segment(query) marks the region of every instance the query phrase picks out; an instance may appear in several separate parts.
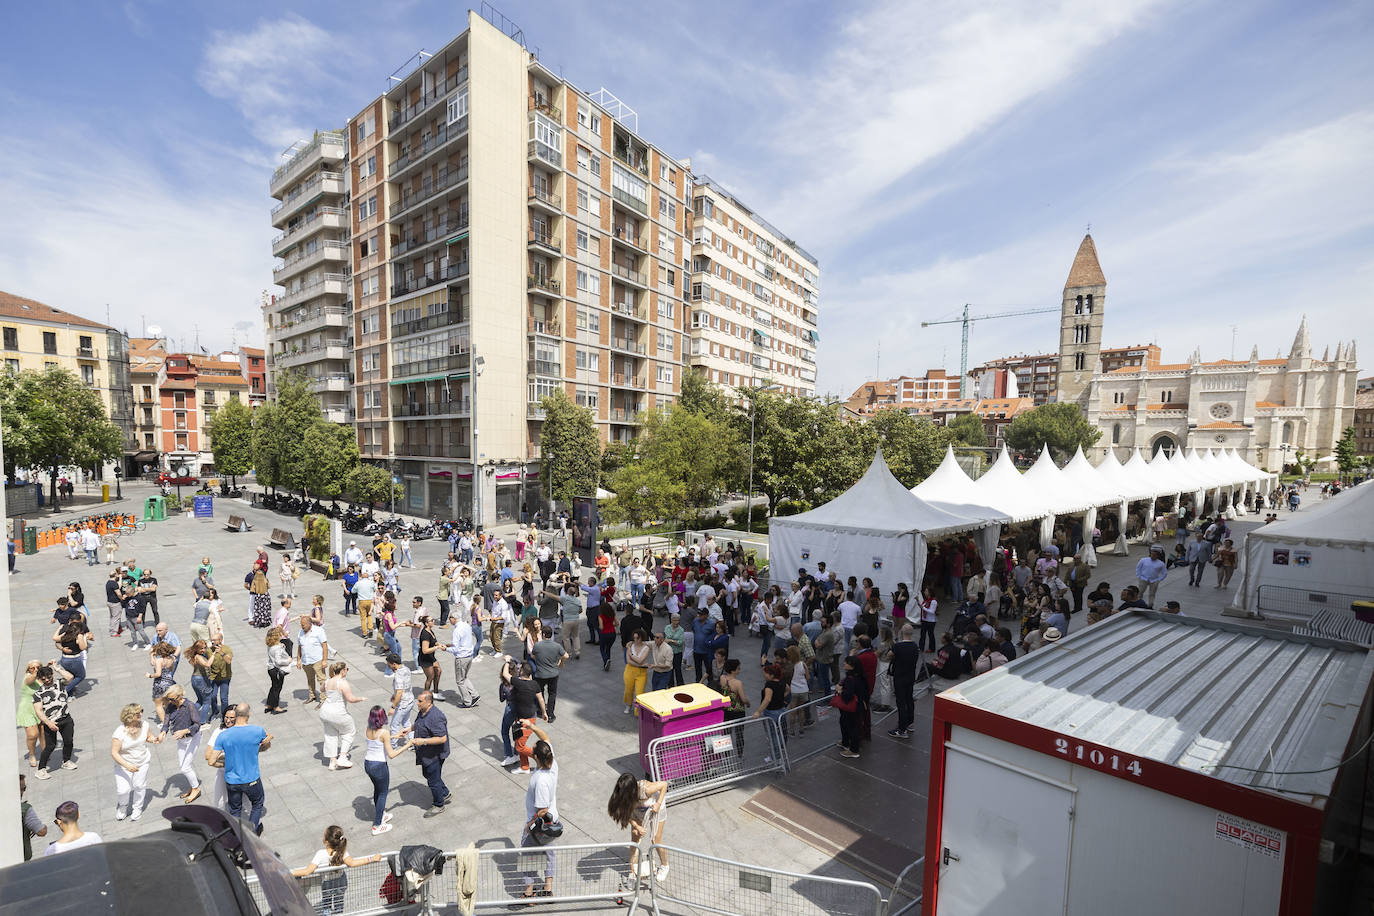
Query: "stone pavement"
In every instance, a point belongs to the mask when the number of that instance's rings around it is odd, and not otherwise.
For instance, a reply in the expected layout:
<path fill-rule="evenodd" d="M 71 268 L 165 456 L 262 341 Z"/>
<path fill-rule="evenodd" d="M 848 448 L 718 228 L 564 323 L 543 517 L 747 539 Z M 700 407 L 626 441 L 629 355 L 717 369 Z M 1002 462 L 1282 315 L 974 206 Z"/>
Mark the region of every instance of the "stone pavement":
<path fill-rule="evenodd" d="M 456 803 L 438 819 L 421 819 L 429 793 L 409 752 L 392 760 L 391 809 L 396 829 L 380 838 L 370 837 L 371 785 L 362 769 L 362 725 L 368 707 L 389 697 L 379 656 L 361 642 L 356 616 L 341 620 L 341 585 L 304 571 L 296 584 L 297 595 L 324 594 L 329 640 L 352 665 L 351 683 L 370 702 L 350 707 L 359 728 L 353 769 L 329 772 L 322 758 L 323 733 L 314 706 L 305 706 L 305 677 L 295 670 L 286 679 L 287 714 L 266 717 L 259 711 L 268 686 L 262 631 L 249 628 L 242 580 L 264 535 L 274 527 L 299 528 L 294 519 L 218 498 L 213 521 L 177 516 L 120 539 L 120 557 L 133 556 L 158 577 L 161 617 L 185 640 L 192 607 L 190 583 L 201 555 L 212 557 L 225 606 L 226 644 L 235 650 L 231 700 L 251 703 L 254 720 L 276 736 L 272 748 L 262 756 L 267 805 L 263 834 L 290 865 L 304 864 L 318 847 L 326 825 L 343 825 L 355 855 L 395 849 L 405 843 L 426 842 L 446 848 L 518 842 L 527 779 L 501 768 L 496 662 L 487 657 L 473 667 L 473 678 L 484 698 L 476 710 L 457 709 L 447 697 L 440 705 L 451 725 L 451 755 L 444 772 Z M 115 791 L 109 742 L 123 704 L 138 701 L 153 715 L 147 655 L 106 637 L 103 586 L 108 569 L 70 560 L 59 545 L 18 559 L 18 573 L 10 578 L 16 683 L 28 658 L 54 658 L 50 612 L 69 581 L 80 581 L 89 599 L 96 642 L 89 658 L 90 689 L 71 704 L 76 726 L 76 771 L 56 771 L 49 781 L 29 780 L 28 799 L 46 819 L 63 799 L 81 804 L 83 827 L 110 839 L 128 837 L 160 828 L 162 810 L 176 805 L 183 787 L 172 744 L 153 747 L 147 812 L 138 823 L 114 820 Z M 620 662 L 603 673 L 595 647 L 563 669 L 555 723 L 547 726 L 560 766 L 559 808 L 566 828 L 564 843 L 624 842 L 627 837 L 606 815 L 605 806 L 615 778 L 621 770 L 639 774 L 636 720 L 622 714 Z M 664 842 L 746 862 L 768 863 L 806 874 L 827 865 L 828 856 L 742 812 L 739 806 L 762 785 L 755 784 L 672 807 Z M 443 541 L 415 541 L 416 570 L 402 573 L 400 606 L 408 608 L 412 594 L 423 594 L 433 608 L 438 565 L 447 550 Z M 138 505 L 154 488 L 131 482 L 125 485 L 125 506 Z M 229 513 L 244 515 L 256 530 L 245 534 L 223 530 Z M 756 696 L 761 682 L 754 665 L 745 664 L 748 686 Z M 747 660 L 758 646 L 750 640 L 735 652 Z M 183 661 L 177 679 L 190 693 L 188 667 Z M 17 731 L 16 757 L 24 753 L 22 731 Z M 196 767 L 204 781 L 211 775 L 203 760 Z M 853 877 L 851 871 L 826 866 L 826 872 Z M 451 663 L 441 687 L 453 687 Z"/>

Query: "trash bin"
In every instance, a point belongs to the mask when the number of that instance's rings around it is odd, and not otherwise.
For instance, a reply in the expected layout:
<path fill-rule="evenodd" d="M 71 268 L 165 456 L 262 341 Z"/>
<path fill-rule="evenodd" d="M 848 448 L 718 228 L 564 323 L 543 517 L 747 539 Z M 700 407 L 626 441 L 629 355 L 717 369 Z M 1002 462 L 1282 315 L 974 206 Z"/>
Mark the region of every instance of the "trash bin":
<path fill-rule="evenodd" d="M 32 555 L 38 553 L 37 536 L 37 529 L 33 527 L 25 526 L 22 533 L 22 550 L 25 555 Z"/>
<path fill-rule="evenodd" d="M 102 484 L 102 499 L 101 501 L 106 503 L 110 501 L 110 486 L 107 484 Z"/>
<path fill-rule="evenodd" d="M 639 713 L 641 763 L 646 774 L 652 771 L 648 752 L 650 744 L 655 739 L 722 723 L 729 701 L 727 697 L 701 684 L 689 684 L 641 694 L 636 701 Z M 692 775 L 704 769 L 705 763 L 699 753 L 675 754 L 667 769 L 658 776 L 663 780 Z"/>
<path fill-rule="evenodd" d="M 148 497 L 145 501 L 145 508 L 144 521 L 158 521 L 165 520 L 166 516 L 166 509 L 165 498 L 160 495 Z"/>

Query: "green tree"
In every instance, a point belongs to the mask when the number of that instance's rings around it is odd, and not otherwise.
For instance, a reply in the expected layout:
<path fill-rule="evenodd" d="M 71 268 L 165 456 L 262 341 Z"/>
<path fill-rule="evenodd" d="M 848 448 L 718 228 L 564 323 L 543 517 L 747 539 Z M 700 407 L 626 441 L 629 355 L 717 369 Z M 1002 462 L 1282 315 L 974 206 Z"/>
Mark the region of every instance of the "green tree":
<path fill-rule="evenodd" d="M 951 440 L 949 429 L 922 418 L 917 418 L 897 408 L 886 408 L 876 412 L 866 423 L 854 427 L 854 434 L 858 448 L 854 456 L 858 473 L 847 482 L 851 485 L 867 468 L 877 447 L 881 447 L 890 470 L 905 487 L 913 487 L 934 471 L 943 458 L 946 446 Z"/>
<path fill-rule="evenodd" d="M 640 461 L 623 466 L 610 481 L 616 497 L 602 505 L 606 520 L 612 522 L 626 522 L 633 526 L 640 526 L 652 521 L 679 517 L 686 502 L 686 489 L 682 481 L 657 464 Z"/>
<path fill-rule="evenodd" d="M 359 451 L 353 427 L 321 421 L 307 429 L 303 437 L 304 450 L 300 478 L 302 488 L 315 497 L 336 497 L 341 493 L 348 474 L 358 466 Z"/>
<path fill-rule="evenodd" d="M 252 412 L 244 403 L 236 398 L 231 398 L 217 410 L 207 425 L 217 473 L 231 476 L 236 487 L 236 476 L 247 474 L 253 468 L 253 443 Z"/>
<path fill-rule="evenodd" d="M 58 467 L 65 465 L 89 468 L 121 456 L 124 435 L 108 418 L 100 394 L 69 370 L 50 368 L 40 372 L 32 370 L 0 377 L 0 434 L 4 437 L 5 471 L 13 479 L 18 468 L 41 468 L 49 474 L 51 496 L 55 507 Z"/>
<path fill-rule="evenodd" d="M 1351 426 L 1344 429 L 1335 448 L 1335 452 L 1338 467 L 1343 474 L 1350 474 L 1359 464 L 1359 454 L 1355 428 Z"/>
<path fill-rule="evenodd" d="M 736 463 L 739 450 L 738 436 L 726 417 L 714 418 L 706 414 L 677 409 L 666 414 L 661 409 L 646 413 L 641 429 L 638 463 L 651 465 L 683 484 L 685 504 L 682 508 L 698 509 L 714 506 L 736 473 Z"/>
<path fill-rule="evenodd" d="M 323 419 L 318 399 L 310 390 L 308 378 L 294 371 L 278 375 L 276 397 L 258 408 L 254 415 L 253 462 L 263 485 L 302 491 L 306 488 L 305 436 L 308 431 Z"/>
<path fill-rule="evenodd" d="M 634 459 L 637 452 L 637 441 L 626 442 L 612 441 L 606 444 L 602 451 L 600 469 L 600 480 L 611 480 L 621 468 L 627 465 Z"/>
<path fill-rule="evenodd" d="M 987 447 L 988 441 L 984 425 L 981 418 L 976 413 L 961 414 L 945 424 L 945 429 L 950 432 L 953 444 L 980 449 Z"/>
<path fill-rule="evenodd" d="M 863 458 L 868 436 L 859 425 L 852 426 L 841 421 L 836 406 L 819 400 L 771 392 L 757 391 L 752 394 L 754 410 L 755 443 L 753 451 L 754 491 L 766 497 L 770 515 L 782 499 L 800 499 L 814 503 L 830 498 L 854 483 L 872 458 L 871 452 Z M 741 475 L 748 479 L 748 454 L 749 416 L 747 410 L 736 417 L 742 431 L 744 458 Z"/>
<path fill-rule="evenodd" d="M 541 431 L 541 479 L 546 494 L 551 485 L 554 500 L 566 503 L 576 496 L 594 496 L 599 480 L 601 454 L 595 421 L 590 411 L 573 403 L 562 388 L 554 390 L 539 403 L 545 415 Z"/>
<path fill-rule="evenodd" d="M 680 391 L 676 406 L 679 409 L 716 418 L 723 418 L 731 414 L 731 401 L 725 390 L 712 382 L 702 372 L 688 371 L 683 373 Z"/>
<path fill-rule="evenodd" d="M 393 482 L 393 475 L 384 467 L 367 463 L 359 465 L 349 472 L 344 482 L 344 491 L 351 500 L 371 506 L 389 503 L 393 500 L 403 500 L 405 495 L 403 486 Z"/>
<path fill-rule="evenodd" d="M 1061 462 L 1072 456 L 1077 448 L 1091 446 L 1101 435 L 1101 430 L 1089 424 L 1078 406 L 1070 403 L 1049 403 L 1034 408 L 1016 417 L 1008 427 L 1005 438 L 1009 447 L 1026 455 L 1036 456 L 1044 444 L 1049 446 L 1052 456 Z"/>

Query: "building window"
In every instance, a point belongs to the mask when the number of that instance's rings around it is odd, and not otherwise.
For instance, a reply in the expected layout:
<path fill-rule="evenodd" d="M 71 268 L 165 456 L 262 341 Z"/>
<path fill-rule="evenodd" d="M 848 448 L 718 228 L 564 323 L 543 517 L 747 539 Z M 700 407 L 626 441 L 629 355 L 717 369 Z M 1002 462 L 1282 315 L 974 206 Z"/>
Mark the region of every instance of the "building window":
<path fill-rule="evenodd" d="M 596 352 L 578 349 L 575 354 L 576 369 L 595 372 L 599 371 L 600 361 L 600 354 Z"/>
<path fill-rule="evenodd" d="M 1093 313 L 1094 304 L 1093 300 L 1094 300 L 1093 294 L 1088 294 L 1086 297 L 1086 304 L 1085 302 L 1086 313 L 1090 315 Z"/>
<path fill-rule="evenodd" d="M 1084 353 L 1079 352 L 1074 354 L 1074 358 L 1075 370 L 1081 371 L 1085 369 L 1086 357 Z"/>
<path fill-rule="evenodd" d="M 578 108 L 578 124 L 599 137 L 601 133 L 601 123 L 600 114 L 586 102 L 580 102 Z"/>
<path fill-rule="evenodd" d="M 661 383 L 671 384 L 673 380 L 673 366 L 658 365 L 657 370 L 657 380 Z"/>
<path fill-rule="evenodd" d="M 1083 314 L 1084 306 L 1084 297 L 1081 295 L 1077 295 L 1075 303 L 1074 314 L 1078 315 Z"/>
<path fill-rule="evenodd" d="M 184 409 L 186 405 L 186 396 L 184 392 L 176 392 L 174 395 L 174 407 L 178 409 Z"/>
<path fill-rule="evenodd" d="M 578 406 L 594 410 L 598 409 L 599 403 L 599 394 L 597 389 L 580 387 L 576 389 L 575 400 Z"/>
<path fill-rule="evenodd" d="M 145 449 L 150 450 L 154 448 L 154 433 L 144 433 L 143 445 Z"/>
<path fill-rule="evenodd" d="M 43 352 L 46 354 L 56 354 L 57 350 L 56 333 L 44 331 L 43 334 Z"/>
<path fill-rule="evenodd" d="M 360 144 L 366 140 L 375 130 L 375 116 L 369 116 L 357 122 L 357 139 Z"/>
<path fill-rule="evenodd" d="M 3 348 L 6 350 L 18 350 L 17 328 L 9 327 L 3 328 Z"/>
<path fill-rule="evenodd" d="M 12 374 L 18 374 L 20 370 L 20 363 L 18 359 L 5 359 L 6 369 L 7 373 Z"/>
<path fill-rule="evenodd" d="M 184 433 L 178 433 L 175 437 L 175 443 L 177 451 L 188 451 L 188 435 Z"/>
<path fill-rule="evenodd" d="M 464 87 L 447 101 L 447 124 L 452 125 L 468 116 L 468 89 Z"/>
<path fill-rule="evenodd" d="M 80 366 L 82 379 L 85 384 L 89 386 L 94 386 L 95 382 L 94 371 L 94 366 L 84 364 Z"/>
<path fill-rule="evenodd" d="M 1116 445 L 1120 443 L 1121 424 L 1117 423 L 1112 426 L 1112 444 Z"/>
<path fill-rule="evenodd" d="M 1162 403 L 1167 404 L 1172 403 L 1172 391 L 1168 390 L 1164 390 L 1161 397 Z"/>

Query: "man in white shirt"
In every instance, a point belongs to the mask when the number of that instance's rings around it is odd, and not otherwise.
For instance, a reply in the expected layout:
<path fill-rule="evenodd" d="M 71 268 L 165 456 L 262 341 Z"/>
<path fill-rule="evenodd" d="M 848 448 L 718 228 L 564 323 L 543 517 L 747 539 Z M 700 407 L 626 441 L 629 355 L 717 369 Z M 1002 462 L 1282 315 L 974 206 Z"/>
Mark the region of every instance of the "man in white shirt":
<path fill-rule="evenodd" d="M 380 566 L 373 554 L 369 551 L 365 556 L 359 568 L 360 575 L 365 578 L 370 578 L 376 574 L 379 570 Z"/>
<path fill-rule="evenodd" d="M 59 839 L 48 845 L 44 852 L 45 857 L 67 852 L 83 847 L 103 843 L 102 839 L 96 832 L 83 832 L 79 826 L 79 808 L 75 801 L 65 801 L 56 808 L 55 821 L 62 833 Z"/>
<path fill-rule="evenodd" d="M 357 546 L 356 541 L 350 541 L 349 546 L 345 551 L 343 557 L 344 564 L 357 566 L 362 562 L 364 554 Z"/>
<path fill-rule="evenodd" d="M 393 688 L 390 730 L 394 733 L 410 725 L 414 718 L 415 700 L 412 690 L 411 671 L 403 663 L 398 655 L 390 652 L 385 660 L 390 672 L 389 678 Z M 470 628 L 456 627 L 457 631 L 466 629 L 471 634 Z"/>
<path fill-rule="evenodd" d="M 536 767 L 532 769 L 526 796 L 526 811 L 525 826 L 522 832 L 521 847 L 536 847 L 540 845 L 531 832 L 531 828 L 537 820 L 548 819 L 556 823 L 559 819 L 556 800 L 558 769 L 551 747 L 546 740 L 539 740 L 533 748 Z M 554 877 L 554 856 L 550 850 L 547 857 L 544 873 L 544 894 L 551 894 Z M 526 897 L 534 896 L 534 874 L 525 874 L 524 880 Z"/>
<path fill-rule="evenodd" d="M 458 695 L 457 704 L 460 708 L 470 708 L 476 706 L 480 698 L 469 676 L 473 658 L 477 652 L 476 639 L 470 626 L 458 625 L 453 628 L 452 641 L 448 649 L 455 659 L 454 667 L 456 690 Z"/>
<path fill-rule="evenodd" d="M 739 585 L 735 578 L 731 577 L 723 582 L 722 588 L 724 595 L 725 620 L 729 635 L 733 636 L 738 618 L 738 597 Z"/>
<path fill-rule="evenodd" d="M 708 582 L 704 582 L 696 591 L 697 603 L 697 607 L 706 607 L 713 603 L 715 599 L 715 591 Z"/>
<path fill-rule="evenodd" d="M 850 646 L 853 636 L 853 631 L 861 612 L 861 607 L 853 599 L 852 594 L 846 594 L 845 599 L 838 606 L 841 626 L 844 632 L 845 641 L 843 654 L 848 655 Z"/>
<path fill-rule="evenodd" d="M 88 565 L 98 565 L 98 553 L 101 541 L 99 536 L 93 527 L 86 527 L 81 532 L 80 539 L 81 547 L 86 554 Z"/>

